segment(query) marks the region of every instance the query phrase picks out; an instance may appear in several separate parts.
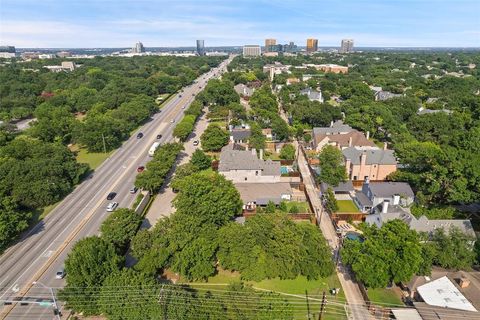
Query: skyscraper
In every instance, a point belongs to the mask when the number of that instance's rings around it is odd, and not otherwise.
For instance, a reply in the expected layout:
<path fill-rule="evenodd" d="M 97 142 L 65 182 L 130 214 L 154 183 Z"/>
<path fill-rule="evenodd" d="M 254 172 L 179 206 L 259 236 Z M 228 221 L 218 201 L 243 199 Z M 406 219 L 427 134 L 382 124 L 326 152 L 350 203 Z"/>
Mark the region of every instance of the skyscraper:
<path fill-rule="evenodd" d="M 196 45 L 197 53 L 199 56 L 203 56 L 206 55 L 204 44 L 204 40 L 196 40 Z"/>
<path fill-rule="evenodd" d="M 144 53 L 145 51 L 145 49 L 142 43 L 141 42 L 137 42 L 135 45 L 135 46 L 132 50 L 133 53 Z"/>
<path fill-rule="evenodd" d="M 342 39 L 341 44 L 340 51 L 338 52 L 343 53 L 348 53 L 353 52 L 354 39 Z"/>
<path fill-rule="evenodd" d="M 309 38 L 311 39 L 307 39 L 307 53 L 310 53 L 318 51 L 318 39 Z"/>
<path fill-rule="evenodd" d="M 276 51 L 271 49 L 275 49 L 276 43 L 276 39 L 265 39 L 265 52 L 267 52 Z"/>
<path fill-rule="evenodd" d="M 243 56 L 247 57 L 248 56 L 260 56 L 261 54 L 261 49 L 259 45 L 245 45 L 243 48 Z"/>

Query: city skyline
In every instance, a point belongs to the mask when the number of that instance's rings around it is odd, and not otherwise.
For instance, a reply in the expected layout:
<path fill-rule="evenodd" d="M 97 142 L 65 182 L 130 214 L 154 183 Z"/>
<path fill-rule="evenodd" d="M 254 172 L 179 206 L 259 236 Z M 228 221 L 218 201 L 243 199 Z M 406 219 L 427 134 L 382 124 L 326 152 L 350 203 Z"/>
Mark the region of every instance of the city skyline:
<path fill-rule="evenodd" d="M 480 26 L 476 14 L 480 9 L 480 2 L 473 0 L 461 0 L 451 4 L 444 0 L 370 1 L 358 1 L 348 0 L 338 3 L 332 0 L 323 1 L 321 5 L 314 1 L 263 1 L 243 0 L 234 2 L 213 0 L 200 2 L 191 0 L 174 2 L 148 0 L 134 1 L 71 1 L 64 3 L 58 0 L 47 0 L 40 2 L 29 0 L 3 0 L 0 10 L 0 45 L 13 45 L 19 48 L 30 47 L 72 48 L 77 47 L 128 47 L 139 39 L 148 47 L 175 47 L 194 46 L 197 39 L 204 39 L 207 46 L 240 46 L 246 44 L 263 44 L 266 38 L 275 38 L 280 43 L 294 42 L 302 45 L 307 38 L 316 38 L 321 46 L 339 46 L 342 38 L 353 38 L 358 47 L 480 47 Z M 276 12 L 273 17 L 267 12 Z"/>

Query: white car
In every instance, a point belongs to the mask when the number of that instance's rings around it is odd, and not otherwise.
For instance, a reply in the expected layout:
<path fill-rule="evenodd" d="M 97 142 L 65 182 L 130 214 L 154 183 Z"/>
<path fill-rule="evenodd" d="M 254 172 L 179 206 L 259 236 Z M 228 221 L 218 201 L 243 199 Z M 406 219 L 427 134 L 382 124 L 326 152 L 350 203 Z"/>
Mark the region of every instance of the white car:
<path fill-rule="evenodd" d="M 64 268 L 59 269 L 56 273 L 55 278 L 58 279 L 63 279 L 65 277 L 66 273 Z"/>
<path fill-rule="evenodd" d="M 175 121 L 175 119 L 173 119 L 169 122 L 174 123 Z"/>
<path fill-rule="evenodd" d="M 193 143 L 194 146 L 198 146 L 199 145 L 199 141 L 198 140 L 194 140 Z"/>
<path fill-rule="evenodd" d="M 118 203 L 116 202 L 110 202 L 107 207 L 106 210 L 108 212 L 112 212 L 118 207 Z"/>

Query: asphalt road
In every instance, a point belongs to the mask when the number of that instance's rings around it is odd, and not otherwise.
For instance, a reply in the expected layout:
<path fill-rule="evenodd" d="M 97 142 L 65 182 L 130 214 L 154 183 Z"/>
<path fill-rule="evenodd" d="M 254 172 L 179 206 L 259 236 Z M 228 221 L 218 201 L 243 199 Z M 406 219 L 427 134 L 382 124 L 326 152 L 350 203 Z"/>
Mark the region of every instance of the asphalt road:
<path fill-rule="evenodd" d="M 119 202 L 119 207 L 131 207 L 137 196 L 129 193 L 135 179 L 137 167 L 149 162 L 148 151 L 158 134 L 162 134 L 162 143 L 172 140 L 172 132 L 175 125 L 183 116 L 183 112 L 193 100 L 195 95 L 203 89 L 209 79 L 217 75 L 226 68 L 227 60 L 217 68 L 197 79 L 196 83 L 186 87 L 163 107 L 162 111 L 152 116 L 151 120 L 139 129 L 94 172 L 91 178 L 84 181 L 53 210 L 45 219 L 36 226 L 18 243 L 6 251 L 0 258 L 0 300 L 10 300 L 20 295 L 30 298 L 51 299 L 49 287 L 53 287 L 55 292 L 65 284 L 64 280 L 55 280 L 55 273 L 63 267 L 64 261 L 75 242 L 87 236 L 98 234 L 100 225 L 109 214 L 105 208 L 110 201 L 106 200 L 107 194 L 113 191 L 118 193 L 113 201 Z M 54 319 L 52 307 L 35 304 L 23 305 L 17 304 L 12 307 L 3 307 L 0 311 L 0 319 Z M 142 132 L 145 136 L 140 139 L 135 138 L 138 132 Z M 36 280 L 37 284 L 31 285 Z M 175 122 L 171 123 L 172 118 Z"/>

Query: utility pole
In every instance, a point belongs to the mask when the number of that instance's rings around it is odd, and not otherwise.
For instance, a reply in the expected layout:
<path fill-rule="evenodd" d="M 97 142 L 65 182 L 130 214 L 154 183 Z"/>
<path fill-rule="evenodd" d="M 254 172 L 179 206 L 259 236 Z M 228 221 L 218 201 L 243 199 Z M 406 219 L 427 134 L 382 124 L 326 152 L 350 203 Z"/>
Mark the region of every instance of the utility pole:
<path fill-rule="evenodd" d="M 307 290 L 305 290 L 306 301 L 307 307 L 307 316 L 308 320 L 310 320 L 311 319 L 310 314 L 310 309 L 309 305 L 308 294 Z"/>
<path fill-rule="evenodd" d="M 318 320 L 322 320 L 322 316 L 324 311 L 325 306 L 327 303 L 326 297 L 326 293 L 327 292 L 323 291 L 322 302 L 321 301 L 320 311 L 319 315 Z"/>
<path fill-rule="evenodd" d="M 106 153 L 106 147 L 104 135 L 102 132 L 102 139 L 103 143 L 104 153 Z"/>
<path fill-rule="evenodd" d="M 49 287 L 42 283 L 37 281 L 36 281 L 31 284 L 36 284 L 40 285 L 45 288 L 50 290 L 51 296 L 52 296 L 52 300 L 53 312 L 57 319 L 59 320 L 61 319 L 60 316 L 61 315 L 55 298 L 54 292 L 52 287 Z"/>

